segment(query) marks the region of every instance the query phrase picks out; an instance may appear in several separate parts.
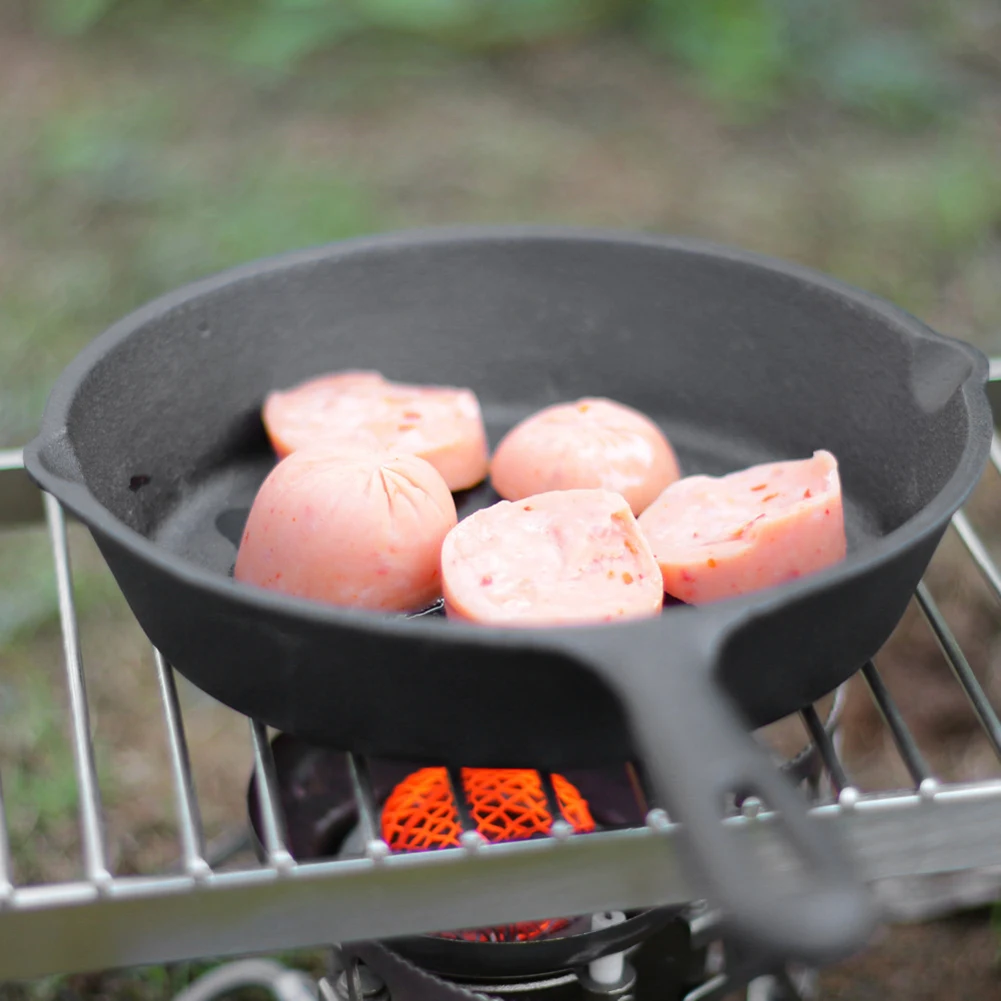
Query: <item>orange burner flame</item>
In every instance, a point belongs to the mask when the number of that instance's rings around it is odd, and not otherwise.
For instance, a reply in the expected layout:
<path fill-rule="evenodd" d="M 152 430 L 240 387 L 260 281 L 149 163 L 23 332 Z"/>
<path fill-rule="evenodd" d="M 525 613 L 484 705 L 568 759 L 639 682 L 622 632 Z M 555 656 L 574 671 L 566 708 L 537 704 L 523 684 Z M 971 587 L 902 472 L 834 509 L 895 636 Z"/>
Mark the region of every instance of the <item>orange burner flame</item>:
<path fill-rule="evenodd" d="M 553 821 L 539 774 L 535 770 L 512 769 L 464 769 L 461 774 L 464 795 L 476 830 L 489 842 L 520 840 L 550 832 Z M 459 846 L 461 829 L 446 770 L 442 768 L 424 768 L 408 776 L 391 793 L 382 811 L 382 836 L 394 851 L 424 851 Z M 561 930 L 570 924 L 566 919 L 552 919 L 544 921 L 522 922 L 491 929 L 443 933 L 444 937 L 480 941 L 524 941 Z M 595 825 L 586 801 L 572 783 L 554 773 L 553 787 L 561 814 L 577 833 L 592 831 Z"/>

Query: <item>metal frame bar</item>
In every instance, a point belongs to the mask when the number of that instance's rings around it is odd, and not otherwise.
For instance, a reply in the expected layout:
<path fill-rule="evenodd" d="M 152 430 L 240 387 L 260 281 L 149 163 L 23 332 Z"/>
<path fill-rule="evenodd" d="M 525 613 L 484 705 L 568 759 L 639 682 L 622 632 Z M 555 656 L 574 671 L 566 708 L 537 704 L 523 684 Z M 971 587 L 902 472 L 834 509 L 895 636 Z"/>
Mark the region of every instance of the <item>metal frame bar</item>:
<path fill-rule="evenodd" d="M 5 906 L 13 890 L 12 869 L 12 864 L 6 814 L 4 805 L 2 781 L 0 781 L 0 911 Z"/>
<path fill-rule="evenodd" d="M 84 868 L 88 881 L 102 894 L 111 882 L 103 825 L 101 800 L 95 763 L 73 591 L 65 518 L 61 507 L 52 495 L 44 495 L 44 506 L 54 558 L 60 620 L 72 726 L 72 745 L 78 789 Z"/>
<path fill-rule="evenodd" d="M 359 823 L 364 842 L 366 856 L 373 861 L 378 861 L 386 857 L 390 852 L 389 846 L 381 837 L 381 827 L 378 820 L 379 812 L 367 760 L 354 754 L 348 754 L 347 758 L 353 793 L 358 807 Z"/>
<path fill-rule="evenodd" d="M 287 847 L 287 835 L 278 791 L 274 758 L 265 726 L 257 721 L 251 720 L 250 725 L 254 756 L 255 780 L 261 812 L 263 844 L 268 865 L 279 875 L 287 874 L 296 865 Z"/>
<path fill-rule="evenodd" d="M 874 701 L 891 733 L 898 751 L 914 782 L 916 788 L 921 788 L 923 783 L 931 780 L 931 771 L 874 664 L 870 661 L 862 668 L 862 674 L 868 686 Z"/>
<path fill-rule="evenodd" d="M 450 764 L 446 769 L 446 773 L 452 800 L 455 805 L 458 822 L 461 830 L 460 837 L 460 845 L 470 851 L 478 850 L 486 841 L 476 828 L 475 822 L 471 813 L 463 781 L 461 768 Z"/>
<path fill-rule="evenodd" d="M 988 586 L 996 600 L 1001 601 L 1001 573 L 989 554 L 982 541 L 976 533 L 965 512 L 959 510 L 952 520 L 952 526 L 963 543 Z"/>
<path fill-rule="evenodd" d="M 551 818 L 550 832 L 553 837 L 561 840 L 571 836 L 574 832 L 573 827 L 564 817 L 554 785 L 552 773 L 545 771 L 539 773 L 540 781 L 546 802 L 547 810 Z"/>
<path fill-rule="evenodd" d="M 350 754 L 348 761 L 365 847 L 363 858 L 297 863 L 289 853 L 271 748 L 265 726 L 250 721 L 255 778 L 260 804 L 265 864 L 223 872 L 210 866 L 173 671 L 155 650 L 154 657 L 175 795 L 182 866 L 176 874 L 114 878 L 110 875 L 74 605 L 64 512 L 51 496 L 34 505 L 18 452 L 0 452 L 0 527 L 47 519 L 55 564 L 80 808 L 85 878 L 79 882 L 15 887 L 0 785 L 0 978 L 11 978 L 279 949 L 551 917 L 554 908 L 565 913 L 688 902 L 699 896 L 678 856 L 678 831 L 662 809 L 650 809 L 643 827 L 567 837 L 559 827 L 552 838 L 488 845 L 463 817 L 461 847 L 432 853 L 392 854 L 382 838 L 367 760 Z M 804 710 L 803 718 L 838 798 L 812 810 L 822 822 L 834 824 L 851 847 L 867 880 L 1001 866 L 1001 781 L 947 786 L 937 782 L 873 664 L 862 672 L 916 789 L 864 796 L 854 788 L 815 709 Z M 1001 724 L 925 585 L 915 597 L 997 753 L 1001 756 Z M 1001 572 L 962 511 L 952 523 L 980 572 L 1001 602 Z M 775 818 L 762 812 L 752 819 L 739 814 L 725 821 L 742 833 L 751 825 L 758 833 Z M 550 776 L 542 776 L 547 797 L 556 804 Z M 1001 473 L 1001 445 L 997 441 L 991 455 Z M 461 791 L 461 775 L 452 769 L 448 780 Z"/>
<path fill-rule="evenodd" d="M 949 665 L 968 698 L 981 725 L 989 739 L 997 755 L 1001 760 L 1001 724 L 983 689 L 980 685 L 962 649 L 930 594 L 925 583 L 920 583 L 916 593 L 916 599 Z"/>
<path fill-rule="evenodd" d="M 801 716 L 833 785 L 836 793 L 840 794 L 842 790 L 849 788 L 850 784 L 843 767 L 838 757 L 833 743 L 822 720 L 814 706 L 808 706 L 801 712 Z"/>
<path fill-rule="evenodd" d="M 167 730 L 171 770 L 175 788 L 176 806 L 184 869 L 198 881 L 204 880 L 212 871 L 206 859 L 206 846 L 185 733 L 173 672 L 158 650 L 154 650 L 154 659 Z"/>

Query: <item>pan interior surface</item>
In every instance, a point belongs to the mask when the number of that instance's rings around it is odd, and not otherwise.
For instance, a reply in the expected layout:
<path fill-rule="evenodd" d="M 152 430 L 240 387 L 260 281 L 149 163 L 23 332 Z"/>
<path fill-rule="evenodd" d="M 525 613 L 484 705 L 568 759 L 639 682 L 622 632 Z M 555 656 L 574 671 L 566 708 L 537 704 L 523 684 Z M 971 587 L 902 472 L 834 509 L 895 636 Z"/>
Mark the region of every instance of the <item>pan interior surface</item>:
<path fill-rule="evenodd" d="M 661 424 L 679 453 L 684 472 L 719 474 L 760 461 L 805 457 L 824 447 L 839 459 L 851 551 L 904 524 L 934 498 L 956 468 L 969 423 L 960 387 L 970 359 L 898 313 L 852 299 L 793 270 L 668 242 L 555 235 L 519 238 L 502 235 L 425 240 L 400 238 L 329 249 L 218 280 L 135 321 L 85 372 L 69 406 L 68 431 L 88 491 L 117 519 L 174 554 L 224 576 L 231 571 L 243 521 L 257 488 L 273 462 L 259 417 L 265 393 L 328 371 L 375 367 L 391 379 L 468 386 L 480 396 L 493 444 L 515 421 L 542 406 L 587 395 L 609 396 L 645 412 Z M 463 515 L 495 499 L 487 486 L 458 498 Z"/>
<path fill-rule="evenodd" d="M 259 448 L 222 463 L 182 496 L 150 533 L 156 542 L 172 553 L 221 575 L 231 575 L 242 531 L 258 488 L 276 461 L 262 432 Z M 750 442 L 727 439 L 717 440 L 700 429 L 661 418 L 658 422 L 675 447 L 684 474 L 718 475 L 758 463 L 789 458 L 804 458 L 807 454 L 791 456 L 767 450 Z M 845 492 L 845 519 L 850 551 L 856 550 L 880 535 L 879 513 Z M 531 406 L 516 414 L 511 407 L 492 406 L 484 400 L 485 421 L 492 449 L 515 421 L 532 412 Z M 487 482 L 455 496 L 460 519 L 501 499 Z"/>

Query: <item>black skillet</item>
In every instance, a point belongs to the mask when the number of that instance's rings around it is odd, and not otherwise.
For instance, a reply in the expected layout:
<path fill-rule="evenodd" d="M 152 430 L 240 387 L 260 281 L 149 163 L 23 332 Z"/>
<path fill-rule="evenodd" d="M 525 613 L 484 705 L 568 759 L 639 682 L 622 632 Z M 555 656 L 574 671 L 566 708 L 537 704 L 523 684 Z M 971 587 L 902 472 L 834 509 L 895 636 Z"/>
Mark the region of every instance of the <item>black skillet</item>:
<path fill-rule="evenodd" d="M 72 363 L 51 394 L 41 433 L 24 454 L 30 474 L 87 523 L 144 630 L 176 668 L 216 698 L 283 731 L 346 749 L 391 758 L 563 769 L 642 757 L 658 798 L 686 832 L 687 856 L 705 894 L 730 914 L 731 933 L 754 948 L 806 961 L 831 961 L 861 946 L 872 929 L 873 909 L 829 827 L 807 817 L 802 800 L 755 746 L 747 731 L 787 715 L 836 687 L 877 651 L 897 623 L 941 536 L 983 469 L 991 433 L 984 357 L 878 299 L 796 266 L 685 240 L 567 230 L 516 228 L 404 234 L 348 242 L 252 264 L 167 295 L 113 326 Z M 583 628 L 508 631 L 446 622 L 430 616 L 413 621 L 321 606 L 241 585 L 228 577 L 240 522 L 272 460 L 258 415 L 265 392 L 328 370 L 375 367 L 394 379 L 470 386 L 479 394 L 493 441 L 519 417 L 553 401 L 605 394 L 658 418 L 679 452 L 684 472 L 720 473 L 770 458 L 796 458 L 827 448 L 841 461 L 850 551 L 842 565 L 766 592 L 702 608 L 672 607 L 658 620 Z M 783 832 L 802 862 L 794 883 L 776 877 L 719 816 L 726 792 L 753 792 L 780 812 Z M 459 499 L 463 514 L 493 499 L 483 487 Z"/>

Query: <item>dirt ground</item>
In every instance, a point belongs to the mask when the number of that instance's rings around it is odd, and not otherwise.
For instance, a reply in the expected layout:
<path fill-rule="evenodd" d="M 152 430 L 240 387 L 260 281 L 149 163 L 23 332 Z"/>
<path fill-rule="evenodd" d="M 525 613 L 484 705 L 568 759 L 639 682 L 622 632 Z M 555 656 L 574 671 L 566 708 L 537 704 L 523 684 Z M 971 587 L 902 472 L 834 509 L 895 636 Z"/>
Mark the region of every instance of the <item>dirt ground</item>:
<path fill-rule="evenodd" d="M 977 912 L 926 925 L 911 925 L 894 928 L 882 942 L 863 955 L 827 972 L 822 976 L 820 997 L 827 1001 L 880 1001 L 899 998 L 911 1001 L 993 1001 L 1001 997 L 1001 977 L 998 970 L 998 947 L 997 932 L 984 912 Z"/>

